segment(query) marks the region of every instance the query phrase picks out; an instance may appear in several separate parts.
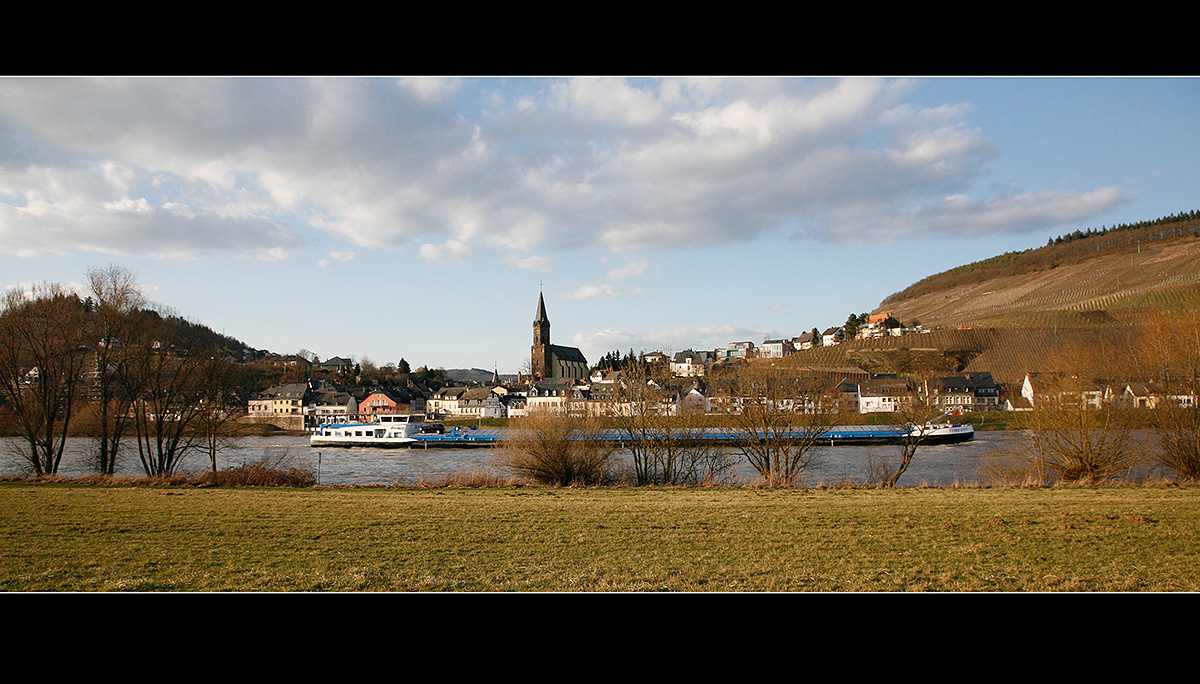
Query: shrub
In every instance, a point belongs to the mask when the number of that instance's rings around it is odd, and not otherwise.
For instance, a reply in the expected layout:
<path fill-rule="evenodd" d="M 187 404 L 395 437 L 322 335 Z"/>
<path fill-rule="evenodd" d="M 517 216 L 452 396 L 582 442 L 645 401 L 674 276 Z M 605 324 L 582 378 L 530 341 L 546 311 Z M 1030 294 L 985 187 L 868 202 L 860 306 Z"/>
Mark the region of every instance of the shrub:
<path fill-rule="evenodd" d="M 562 415 L 547 411 L 538 411 L 513 421 L 512 436 L 508 439 L 500 458 L 501 464 L 518 474 L 529 478 L 538 483 L 557 486 L 594 485 L 605 484 L 611 477 L 610 467 L 615 453 L 615 445 L 601 438 L 601 430 L 597 422 L 592 418 Z"/>
<path fill-rule="evenodd" d="M 315 485 L 315 477 L 312 472 L 297 468 L 273 468 L 258 464 L 248 464 L 213 472 L 205 472 L 196 478 L 195 484 L 199 486 L 264 486 L 309 487 Z"/>
<path fill-rule="evenodd" d="M 1156 456 L 1158 463 L 1173 471 L 1183 480 L 1192 481 L 1200 480 L 1200 408 L 1172 406 L 1156 409 L 1155 427 L 1158 436 L 1160 449 Z"/>

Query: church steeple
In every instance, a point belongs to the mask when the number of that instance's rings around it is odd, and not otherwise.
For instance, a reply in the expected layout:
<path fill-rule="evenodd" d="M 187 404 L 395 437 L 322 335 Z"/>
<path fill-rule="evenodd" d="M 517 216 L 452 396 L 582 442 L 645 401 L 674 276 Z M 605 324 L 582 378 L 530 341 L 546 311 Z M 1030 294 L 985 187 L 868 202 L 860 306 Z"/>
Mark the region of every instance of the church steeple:
<path fill-rule="evenodd" d="M 535 319 L 533 323 L 534 332 L 531 359 L 531 370 L 535 379 L 543 379 L 551 376 L 552 366 L 550 348 L 550 323 L 545 308 L 543 296 L 539 292 L 539 299 Z"/>
<path fill-rule="evenodd" d="M 539 299 L 535 319 L 533 323 L 534 331 L 534 345 L 543 344 L 549 345 L 550 341 L 550 323 L 546 311 L 543 296 L 539 292 Z"/>

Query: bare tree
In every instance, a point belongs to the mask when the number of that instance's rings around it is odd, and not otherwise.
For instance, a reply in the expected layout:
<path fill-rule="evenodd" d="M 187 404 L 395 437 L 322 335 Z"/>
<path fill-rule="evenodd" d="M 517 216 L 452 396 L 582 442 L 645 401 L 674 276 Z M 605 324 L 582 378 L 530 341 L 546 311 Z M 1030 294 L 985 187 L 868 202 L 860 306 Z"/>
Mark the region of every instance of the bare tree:
<path fill-rule="evenodd" d="M 602 484 L 609 478 L 610 468 L 615 451 L 615 442 L 603 439 L 599 422 L 594 418 L 567 415 L 547 410 L 539 410 L 514 420 L 514 424 L 500 457 L 501 462 L 516 473 L 526 476 L 539 483 L 559 486 L 592 485 Z"/>
<path fill-rule="evenodd" d="M 229 445 L 229 441 L 240 434 L 238 419 L 242 414 L 245 404 L 237 395 L 238 376 L 235 365 L 221 354 L 209 352 L 209 356 L 202 360 L 198 380 L 197 398 L 200 404 L 193 428 L 198 437 L 198 444 L 208 457 L 211 471 L 217 473 L 217 459 L 220 452 Z"/>
<path fill-rule="evenodd" d="M 87 326 L 87 345 L 93 357 L 95 376 L 90 404 L 93 419 L 92 430 L 95 447 L 92 457 L 95 469 L 100 473 L 110 475 L 114 474 L 122 440 L 132 421 L 132 396 L 122 382 L 123 375 L 121 368 L 129 352 L 126 346 L 137 337 L 133 328 L 141 318 L 139 312 L 147 302 L 132 272 L 123 267 L 113 266 L 88 270 L 87 277 L 92 307 Z"/>
<path fill-rule="evenodd" d="M 1200 480 L 1200 401 L 1196 401 L 1200 393 L 1200 312 L 1190 311 L 1185 313 L 1172 315 L 1160 312 L 1144 327 L 1142 338 L 1142 356 L 1152 364 L 1159 392 L 1158 403 L 1153 410 L 1153 425 L 1159 441 L 1159 448 L 1155 455 L 1157 462 L 1185 480 Z"/>
<path fill-rule="evenodd" d="M 1101 340 L 1094 340 L 1089 346 L 1070 345 L 1057 350 L 1051 361 L 1057 372 L 1044 375 L 1032 410 L 1025 417 L 1027 421 L 1026 431 L 1031 441 L 1031 454 L 1040 473 L 1067 482 L 1096 482 L 1124 474 L 1143 455 L 1134 437 L 1134 415 L 1108 394 L 1110 389 L 1122 386 L 1124 368 L 1119 349 Z"/>
<path fill-rule="evenodd" d="M 30 289 L 16 288 L 7 292 L 0 307 L 0 393 L 20 436 L 19 451 L 37 476 L 57 473 L 72 420 L 86 388 L 85 374 L 88 358 L 84 335 L 85 305 L 77 296 L 54 284 L 40 284 Z"/>
<path fill-rule="evenodd" d="M 134 396 L 133 423 L 141 464 L 148 476 L 168 475 L 175 472 L 186 455 L 201 443 L 200 424 L 209 409 L 205 398 L 213 390 L 205 384 L 216 376 L 209 371 L 218 352 L 201 344 L 189 344 L 177 338 L 175 327 L 157 313 L 144 311 L 145 321 L 137 326 L 138 333 L 123 368 L 125 387 Z"/>
<path fill-rule="evenodd" d="M 868 481 L 892 489 L 912 464 L 920 448 L 927 444 L 931 427 L 930 422 L 939 416 L 937 410 L 928 400 L 928 375 L 906 378 L 906 391 L 897 397 L 896 410 L 894 414 L 898 448 L 891 459 L 882 454 L 873 454 L 868 461 Z"/>
<path fill-rule="evenodd" d="M 639 360 L 625 366 L 613 397 L 617 409 L 609 421 L 617 430 L 632 461 L 634 485 L 687 485 L 718 480 L 732 469 L 733 461 L 725 450 L 715 447 L 711 440 L 704 439 L 702 428 L 703 409 L 690 406 L 685 399 L 692 385 L 675 381 L 666 364 L 648 364 Z"/>
<path fill-rule="evenodd" d="M 792 486 L 802 483 L 805 472 L 819 463 L 821 454 L 817 448 L 821 436 L 836 424 L 840 412 L 838 397 L 840 380 L 782 361 L 759 360 L 742 363 L 739 367 L 718 377 L 714 390 L 724 394 L 719 404 L 728 422 L 733 444 L 769 486 Z"/>

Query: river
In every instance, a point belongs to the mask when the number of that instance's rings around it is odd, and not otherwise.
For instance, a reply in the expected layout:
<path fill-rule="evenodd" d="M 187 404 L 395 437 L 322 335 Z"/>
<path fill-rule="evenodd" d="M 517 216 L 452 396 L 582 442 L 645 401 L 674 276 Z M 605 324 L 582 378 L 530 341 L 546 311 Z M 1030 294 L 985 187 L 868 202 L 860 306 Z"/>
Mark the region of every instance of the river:
<path fill-rule="evenodd" d="M 316 449 L 309 447 L 307 436 L 241 437 L 218 457 L 219 469 L 262 462 L 271 465 L 300 468 L 314 472 L 320 485 L 410 485 L 454 475 L 494 475 L 506 477 L 510 474 L 496 461 L 501 449 L 370 449 Z M 1027 438 L 1019 431 L 980 431 L 971 443 L 922 447 L 898 484 L 907 487 L 989 484 L 989 463 L 1004 454 L 1023 451 Z M 878 458 L 895 460 L 899 449 L 894 446 L 839 446 L 820 449 L 821 463 L 806 473 L 806 484 L 816 486 L 865 481 L 869 462 Z M 70 477 L 88 473 L 85 455 L 92 441 L 85 438 L 70 438 L 59 474 Z M 0 475 L 19 475 L 25 472 L 11 441 L 0 438 Z M 143 475 L 135 451 L 121 458 L 118 475 Z M 753 483 L 757 475 L 742 458 L 737 460 L 733 481 L 743 484 Z M 193 453 L 184 460 L 181 472 L 202 472 L 208 468 L 207 458 Z"/>

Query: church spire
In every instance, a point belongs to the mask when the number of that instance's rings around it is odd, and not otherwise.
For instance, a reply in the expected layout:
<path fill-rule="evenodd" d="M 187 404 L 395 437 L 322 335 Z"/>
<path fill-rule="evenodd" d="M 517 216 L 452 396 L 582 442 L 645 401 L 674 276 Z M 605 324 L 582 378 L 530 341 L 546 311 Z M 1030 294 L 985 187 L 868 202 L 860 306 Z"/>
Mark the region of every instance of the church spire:
<path fill-rule="evenodd" d="M 539 380 L 551 377 L 553 372 L 553 364 L 550 343 L 550 323 L 545 308 L 543 296 L 540 292 L 536 317 L 533 323 L 533 339 L 531 365 L 531 370 L 535 380 Z"/>

